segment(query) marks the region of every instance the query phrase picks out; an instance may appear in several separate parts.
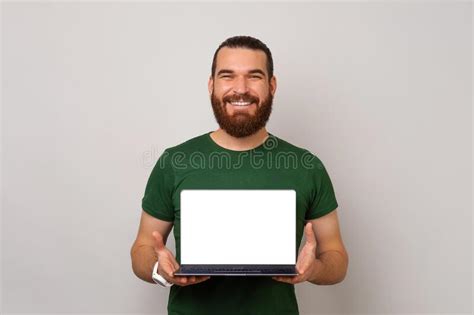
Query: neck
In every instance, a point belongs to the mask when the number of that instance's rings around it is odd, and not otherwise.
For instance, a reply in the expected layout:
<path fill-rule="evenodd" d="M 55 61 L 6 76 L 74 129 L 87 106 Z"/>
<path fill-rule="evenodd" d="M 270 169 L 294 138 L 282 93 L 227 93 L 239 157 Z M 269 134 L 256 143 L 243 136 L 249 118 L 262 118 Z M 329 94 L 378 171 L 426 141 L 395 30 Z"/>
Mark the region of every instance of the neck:
<path fill-rule="evenodd" d="M 264 127 L 258 131 L 250 136 L 238 138 L 230 135 L 224 130 L 220 128 L 210 134 L 211 138 L 220 146 L 225 148 L 231 150 L 239 151 L 250 150 L 257 147 L 263 143 L 269 135 L 267 131 Z"/>

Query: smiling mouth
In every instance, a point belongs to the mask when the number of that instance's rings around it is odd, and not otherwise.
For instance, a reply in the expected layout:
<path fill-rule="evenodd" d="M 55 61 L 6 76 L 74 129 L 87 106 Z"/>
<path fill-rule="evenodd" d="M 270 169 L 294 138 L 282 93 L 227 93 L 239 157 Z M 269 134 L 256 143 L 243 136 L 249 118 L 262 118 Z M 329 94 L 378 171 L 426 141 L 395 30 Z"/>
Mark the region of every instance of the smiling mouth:
<path fill-rule="evenodd" d="M 249 102 L 237 101 L 235 102 L 227 102 L 227 104 L 229 104 L 233 106 L 242 107 L 246 107 L 251 105 L 255 103 L 253 102 Z"/>

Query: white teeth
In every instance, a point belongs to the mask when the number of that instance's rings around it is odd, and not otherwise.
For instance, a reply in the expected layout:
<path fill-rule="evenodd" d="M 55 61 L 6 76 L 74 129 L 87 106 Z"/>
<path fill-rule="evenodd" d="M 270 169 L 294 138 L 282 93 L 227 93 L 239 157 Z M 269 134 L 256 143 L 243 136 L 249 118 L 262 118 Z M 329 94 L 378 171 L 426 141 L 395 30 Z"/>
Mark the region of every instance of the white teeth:
<path fill-rule="evenodd" d="M 247 106 L 251 104 L 250 102 L 231 102 L 232 105 L 237 106 Z"/>

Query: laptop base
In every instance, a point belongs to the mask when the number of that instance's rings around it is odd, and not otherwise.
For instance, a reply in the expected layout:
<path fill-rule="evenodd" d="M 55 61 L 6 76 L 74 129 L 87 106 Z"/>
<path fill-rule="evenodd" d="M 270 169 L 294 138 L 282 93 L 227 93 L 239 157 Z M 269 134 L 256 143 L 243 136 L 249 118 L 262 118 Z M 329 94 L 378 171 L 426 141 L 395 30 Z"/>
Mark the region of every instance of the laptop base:
<path fill-rule="evenodd" d="M 173 274 L 177 276 L 295 276 L 298 274 L 294 265 L 181 265 L 179 270 L 178 270 Z"/>

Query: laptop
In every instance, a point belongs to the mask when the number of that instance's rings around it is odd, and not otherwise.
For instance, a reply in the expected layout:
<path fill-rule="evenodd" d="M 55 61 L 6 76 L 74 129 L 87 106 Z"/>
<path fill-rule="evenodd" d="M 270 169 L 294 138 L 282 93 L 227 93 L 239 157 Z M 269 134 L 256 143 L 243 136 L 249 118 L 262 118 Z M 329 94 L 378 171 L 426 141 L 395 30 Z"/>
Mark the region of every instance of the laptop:
<path fill-rule="evenodd" d="M 295 266 L 297 257 L 296 244 L 296 191 L 291 189 L 183 189 L 180 194 L 180 208 L 181 265 L 174 275 L 181 276 L 291 276 L 298 275 Z"/>

